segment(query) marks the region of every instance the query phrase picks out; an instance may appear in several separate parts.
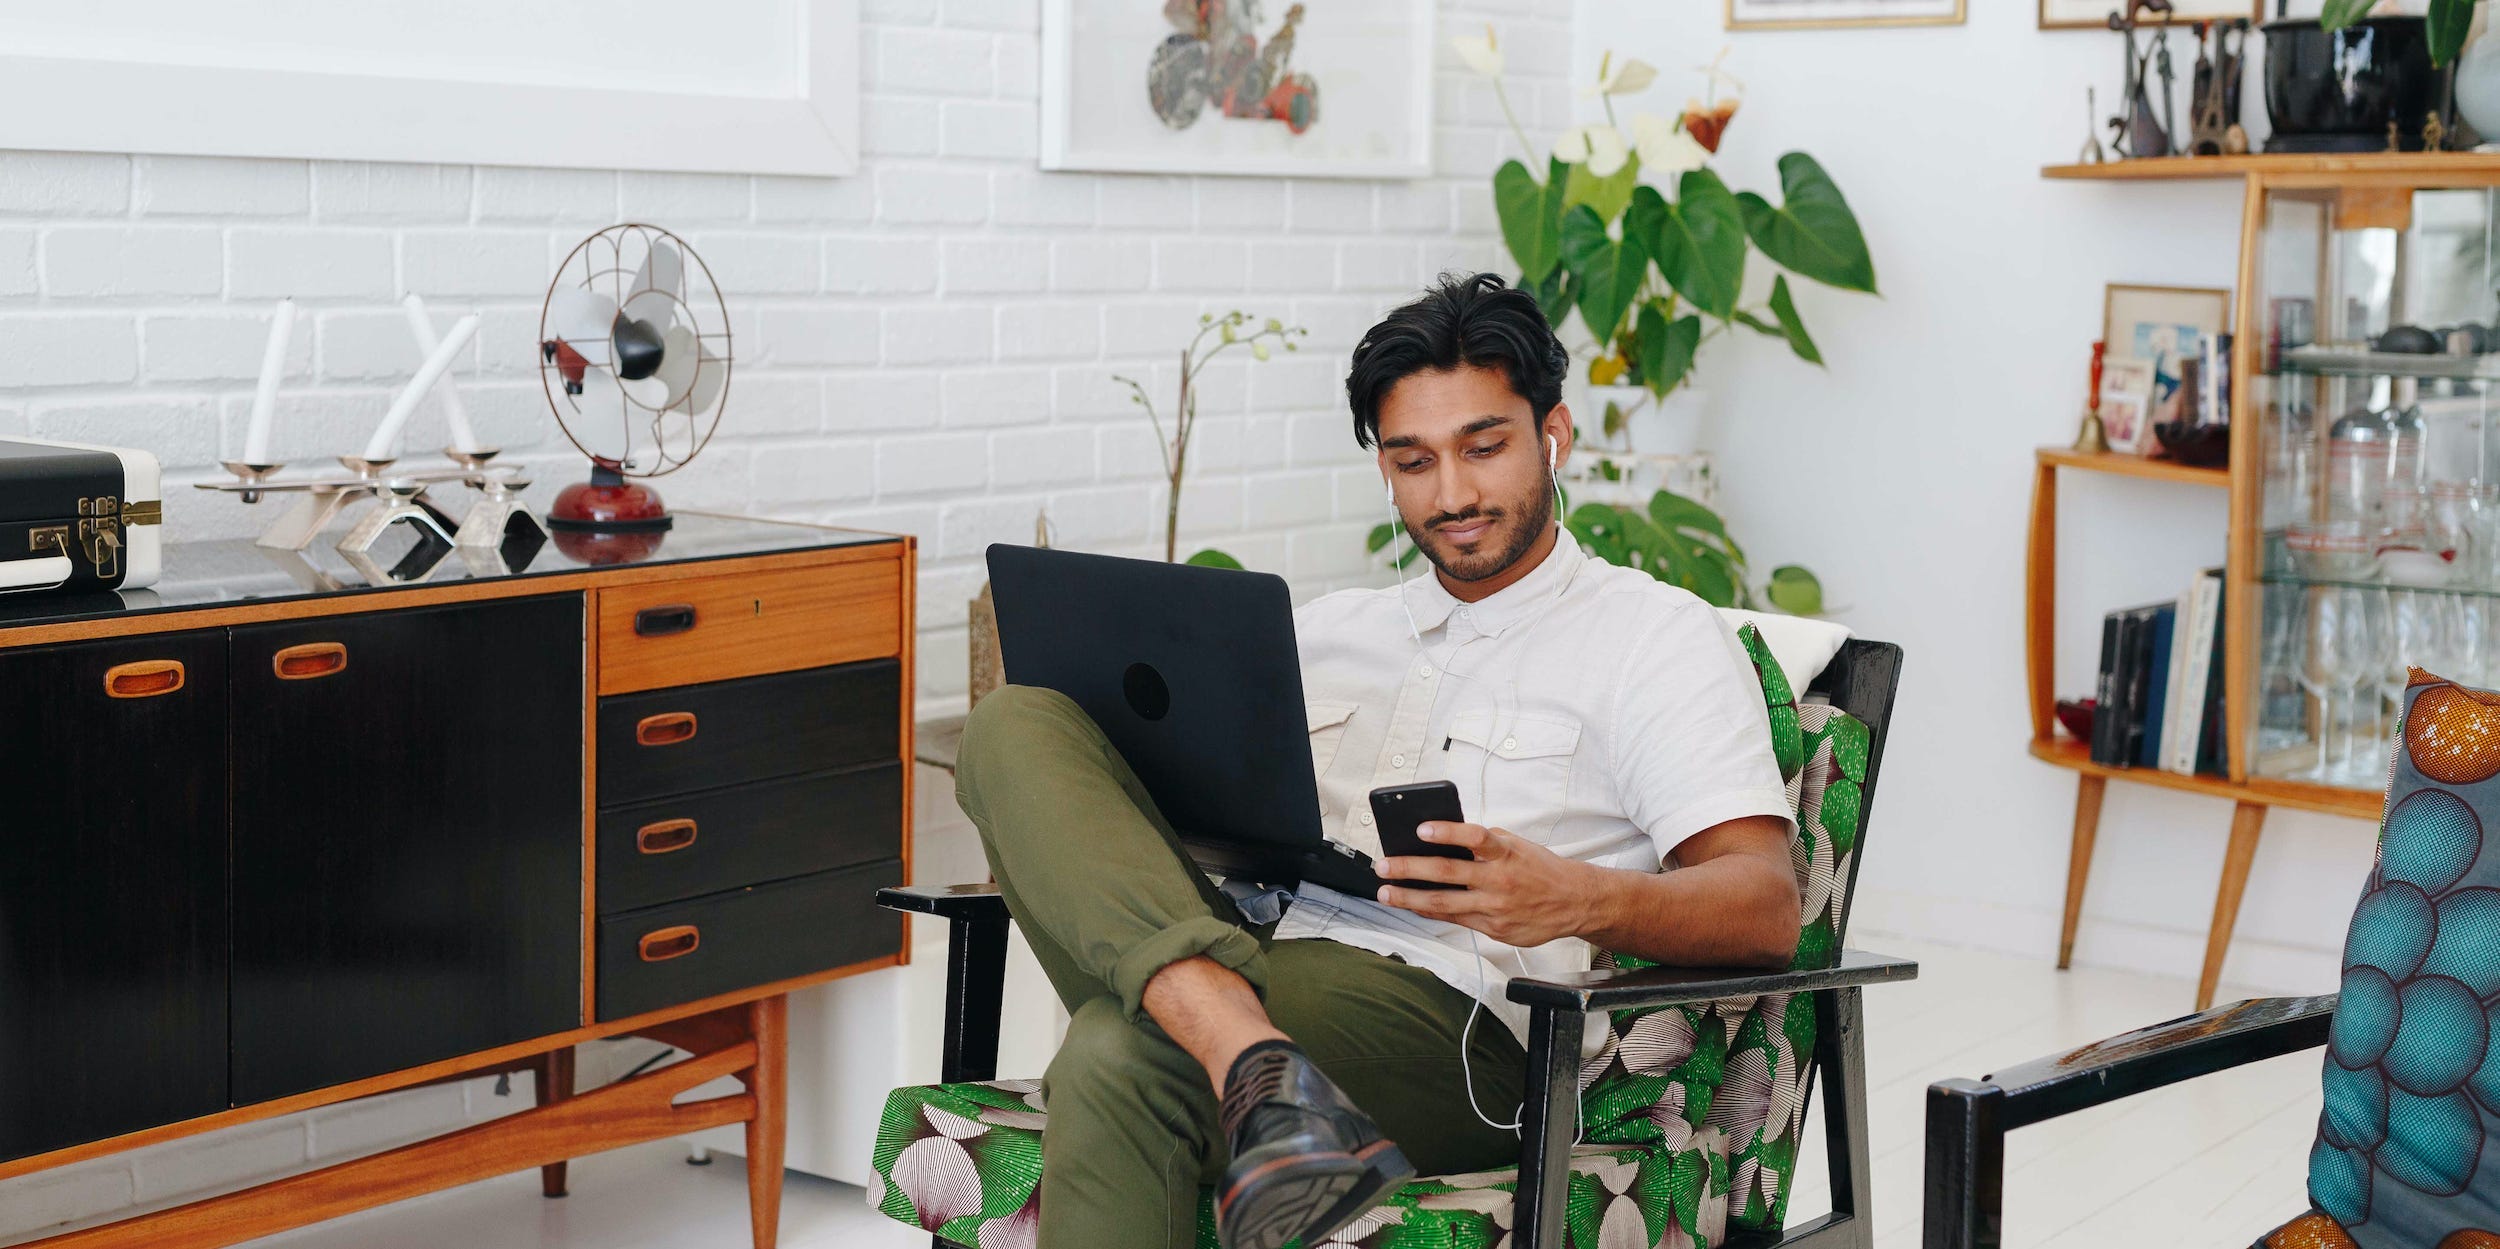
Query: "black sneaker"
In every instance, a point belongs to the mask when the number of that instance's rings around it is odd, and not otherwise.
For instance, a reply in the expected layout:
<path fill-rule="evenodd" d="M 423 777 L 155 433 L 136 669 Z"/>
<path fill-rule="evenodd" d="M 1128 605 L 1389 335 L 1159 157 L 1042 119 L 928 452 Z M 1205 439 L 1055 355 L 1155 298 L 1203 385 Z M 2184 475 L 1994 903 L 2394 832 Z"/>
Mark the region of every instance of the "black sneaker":
<path fill-rule="evenodd" d="M 1310 1245 L 1361 1216 L 1413 1178 L 1415 1171 L 1394 1143 L 1382 1139 L 1377 1127 L 1294 1044 L 1271 1040 L 1246 1050 L 1229 1073 L 1220 1114 L 1233 1154 L 1216 1201 L 1219 1238 L 1225 1249 L 1275 1249 L 1297 1238 Z"/>

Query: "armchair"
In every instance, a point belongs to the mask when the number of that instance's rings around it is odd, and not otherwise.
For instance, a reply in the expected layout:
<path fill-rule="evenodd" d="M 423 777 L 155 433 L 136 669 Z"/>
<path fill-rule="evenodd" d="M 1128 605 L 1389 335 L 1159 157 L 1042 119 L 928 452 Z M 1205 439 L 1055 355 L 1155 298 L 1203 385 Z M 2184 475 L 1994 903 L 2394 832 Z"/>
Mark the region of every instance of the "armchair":
<path fill-rule="evenodd" d="M 1794 970 L 1777 972 L 1663 968 L 1608 958 L 1588 974 L 1510 981 L 1506 996 L 1532 1010 L 1520 1161 L 1516 1170 L 1420 1180 L 1325 1243 L 1396 1249 L 1410 1244 L 1483 1243 L 1526 1249 L 1593 1248 L 1603 1235 L 1634 1231 L 1640 1245 L 1855 1248 L 1871 1245 L 1860 990 L 1916 975 L 1914 963 L 1840 948 L 1861 833 L 1881 762 L 1902 652 L 1888 643 L 1847 642 L 1810 688 L 1828 701 L 1800 706 L 1757 631 L 1742 630 L 1772 711 L 1775 742 L 1800 812 L 1795 846 L 1807 920 Z M 993 885 L 882 889 L 881 905 L 947 919 L 950 929 L 941 1086 L 895 1090 L 875 1152 L 882 1209 L 933 1232 L 936 1247 L 1031 1242 L 1006 1231 L 1038 1194 L 1038 1136 L 1048 1116 L 1033 1082 L 996 1080 L 999 1009 L 1009 915 Z M 1027 1134 L 1031 1165 L 998 1168 L 1019 1173 L 923 1208 L 896 1178 L 902 1155 L 934 1138 Z M 1784 1231 L 1781 1220 L 1814 1071 L 1822 1071 L 1835 1212 L 1802 1228 Z M 1603 1053 L 1583 1067 L 1580 1042 L 1592 1014 L 1613 1031 Z M 1588 1141 L 1574 1150 L 1575 1097 L 1584 1105 Z M 1212 1246 L 1212 1221 L 1202 1217 L 1199 1244 Z"/>

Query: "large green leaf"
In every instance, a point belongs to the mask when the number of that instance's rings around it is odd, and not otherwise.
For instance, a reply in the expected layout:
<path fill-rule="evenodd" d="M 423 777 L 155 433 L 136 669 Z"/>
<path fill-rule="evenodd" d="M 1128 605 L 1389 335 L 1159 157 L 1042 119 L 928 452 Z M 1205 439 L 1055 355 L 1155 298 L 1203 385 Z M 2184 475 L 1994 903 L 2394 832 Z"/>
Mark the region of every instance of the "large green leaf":
<path fill-rule="evenodd" d="M 1775 281 L 1770 300 L 1770 307 L 1778 322 L 1779 329 L 1799 357 L 1810 363 L 1820 365 L 1824 363 L 1818 348 L 1805 328 L 1796 310 L 1791 290 L 1785 279 L 1785 275 L 1780 275 Z"/>
<path fill-rule="evenodd" d="M 2431 0 L 2428 11 L 2429 49 L 2434 66 L 2446 66 L 2459 55 L 2470 33 L 2476 0 Z"/>
<path fill-rule="evenodd" d="M 1650 264 L 1646 249 L 1637 239 L 1615 240 L 1609 236 L 1606 225 L 1589 206 L 1573 207 L 1564 217 L 1562 236 L 1563 261 L 1578 286 L 1578 307 L 1592 335 L 1602 344 L 1610 343 L 1645 279 Z"/>
<path fill-rule="evenodd" d="M 1810 570 L 1798 565 L 1785 565 L 1773 570 L 1766 588 L 1766 595 L 1775 607 L 1790 614 L 1802 616 L 1819 616 L 1824 609 L 1823 592 L 1818 579 Z"/>
<path fill-rule="evenodd" d="M 1183 562 L 1189 565 L 1231 570 L 1243 570 L 1244 566 L 1234 557 L 1222 551 L 1210 548 L 1198 551 Z"/>
<path fill-rule="evenodd" d="M 1745 222 L 1738 200 L 1714 172 L 1702 168 L 1684 174 L 1677 203 L 1650 217 L 1656 233 L 1643 235 L 1653 249 L 1663 276 L 1680 295 L 1708 314 L 1725 319 L 1733 313 L 1740 294 L 1748 246 Z"/>
<path fill-rule="evenodd" d="M 1636 324 L 1644 385 L 1654 394 L 1662 398 L 1685 380 L 1692 367 L 1703 330 L 1699 314 L 1688 315 L 1669 322 L 1660 310 L 1660 301 L 1653 300 L 1642 307 Z"/>
<path fill-rule="evenodd" d="M 1839 189 L 1814 159 L 1801 152 L 1791 152 L 1780 160 L 1785 203 L 1777 209 L 1752 191 L 1737 195 L 1747 232 L 1768 258 L 1793 272 L 1838 288 L 1874 293 L 1877 289 L 1875 270 L 1860 227 Z"/>
<path fill-rule="evenodd" d="M 1639 161 L 1633 156 L 1613 175 L 1601 178 L 1590 173 L 1587 163 L 1570 165 L 1561 204 L 1564 211 L 1582 205 L 1592 207 L 1603 221 L 1612 222 L 1622 217 L 1638 185 Z"/>
<path fill-rule="evenodd" d="M 1648 510 L 1650 519 L 1661 528 L 1677 531 L 1693 531 L 1717 539 L 1738 562 L 1744 561 L 1744 554 L 1730 536 L 1722 519 L 1708 507 L 1695 500 L 1661 489 L 1651 499 Z"/>
<path fill-rule="evenodd" d="M 1521 162 L 1514 160 L 1505 163 L 1496 173 L 1493 181 L 1498 215 L 1505 242 L 1529 283 L 1541 282 L 1554 271 L 1560 260 L 1558 216 L 1549 209 L 1547 187 L 1537 182 Z"/>

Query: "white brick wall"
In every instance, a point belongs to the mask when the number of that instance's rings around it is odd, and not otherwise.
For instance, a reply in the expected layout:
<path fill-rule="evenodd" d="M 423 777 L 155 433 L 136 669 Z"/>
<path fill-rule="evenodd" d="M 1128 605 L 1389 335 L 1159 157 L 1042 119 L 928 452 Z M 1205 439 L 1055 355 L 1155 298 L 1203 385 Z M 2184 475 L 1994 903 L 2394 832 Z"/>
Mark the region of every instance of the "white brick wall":
<path fill-rule="evenodd" d="M 541 292 L 555 265 L 588 230 L 623 219 L 656 221 L 692 239 L 735 310 L 737 373 L 723 432 L 694 466 L 661 484 L 672 503 L 917 533 L 923 541 L 919 688 L 936 705 L 964 688 L 966 598 L 987 542 L 1029 540 L 1035 511 L 1047 506 L 1062 543 L 1125 554 L 1160 554 L 1164 490 L 1150 433 L 1111 373 L 1139 376 L 1169 403 L 1176 353 L 1202 313 L 1236 308 L 1309 326 L 1303 353 L 1264 365 L 1229 364 L 1208 375 L 1182 519 L 1183 551 L 1216 544 L 1312 593 L 1373 579 L 1360 554 L 1378 493 L 1346 430 L 1339 383 L 1347 350 L 1379 313 L 1443 268 L 1504 267 L 1490 209 L 1490 171 L 1514 146 L 1487 91 L 1441 53 L 1437 176 L 1412 182 L 1051 174 L 1037 170 L 1039 0 L 865 0 L 862 171 L 837 180 L 0 151 L 0 431 L 147 446 L 166 460 L 172 537 L 243 537 L 275 517 L 190 488 L 239 447 L 269 303 L 291 295 L 308 314 L 292 346 L 274 446 L 280 459 L 310 464 L 358 448 L 417 359 L 393 302 L 407 289 L 423 294 L 441 322 L 479 311 L 483 330 L 460 374 L 481 433 L 552 482 L 574 478 L 581 462 L 546 416 L 532 351 Z M 513 1107 L 506 1102 L 480 1084 L 416 1091 L 0 1183 L 0 1240 L 195 1195 L 410 1138 Z M 1499 20 L 1523 119 L 1536 132 L 1568 124 L 1571 0 L 1444 0 L 1444 36 Z M 446 441 L 431 405 L 408 434 L 412 448 Z"/>

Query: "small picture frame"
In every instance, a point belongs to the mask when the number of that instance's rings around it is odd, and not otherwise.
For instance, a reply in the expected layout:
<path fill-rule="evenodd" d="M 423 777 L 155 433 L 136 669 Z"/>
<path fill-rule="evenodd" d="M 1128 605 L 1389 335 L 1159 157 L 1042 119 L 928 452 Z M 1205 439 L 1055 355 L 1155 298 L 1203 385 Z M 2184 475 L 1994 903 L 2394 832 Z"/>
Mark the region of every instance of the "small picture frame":
<path fill-rule="evenodd" d="M 2179 361 L 2202 358 L 2205 342 L 2229 330 L 2231 293 L 2227 289 L 2109 284 L 2105 292 L 2103 336 L 2111 360 L 2134 359 L 2152 366 L 2156 373 L 2177 377 Z"/>
<path fill-rule="evenodd" d="M 1967 0 L 1725 0 L 1724 23 L 1728 30 L 1819 29 L 1870 27 L 1960 25 L 1966 21 Z"/>
<path fill-rule="evenodd" d="M 2105 436 L 2113 451 L 2126 454 L 2147 455 L 2154 445 L 2151 429 L 2155 371 L 2152 362 L 2111 355 L 2105 360 L 2102 377 L 2099 412 Z"/>
<path fill-rule="evenodd" d="M 2109 19 L 2126 8 L 2126 0 L 2038 0 L 2038 27 L 2042 30 L 2109 30 Z M 2264 0 L 2173 0 L 2173 24 L 2185 25 L 2196 21 L 2246 18 L 2260 25 L 2266 20 Z"/>

